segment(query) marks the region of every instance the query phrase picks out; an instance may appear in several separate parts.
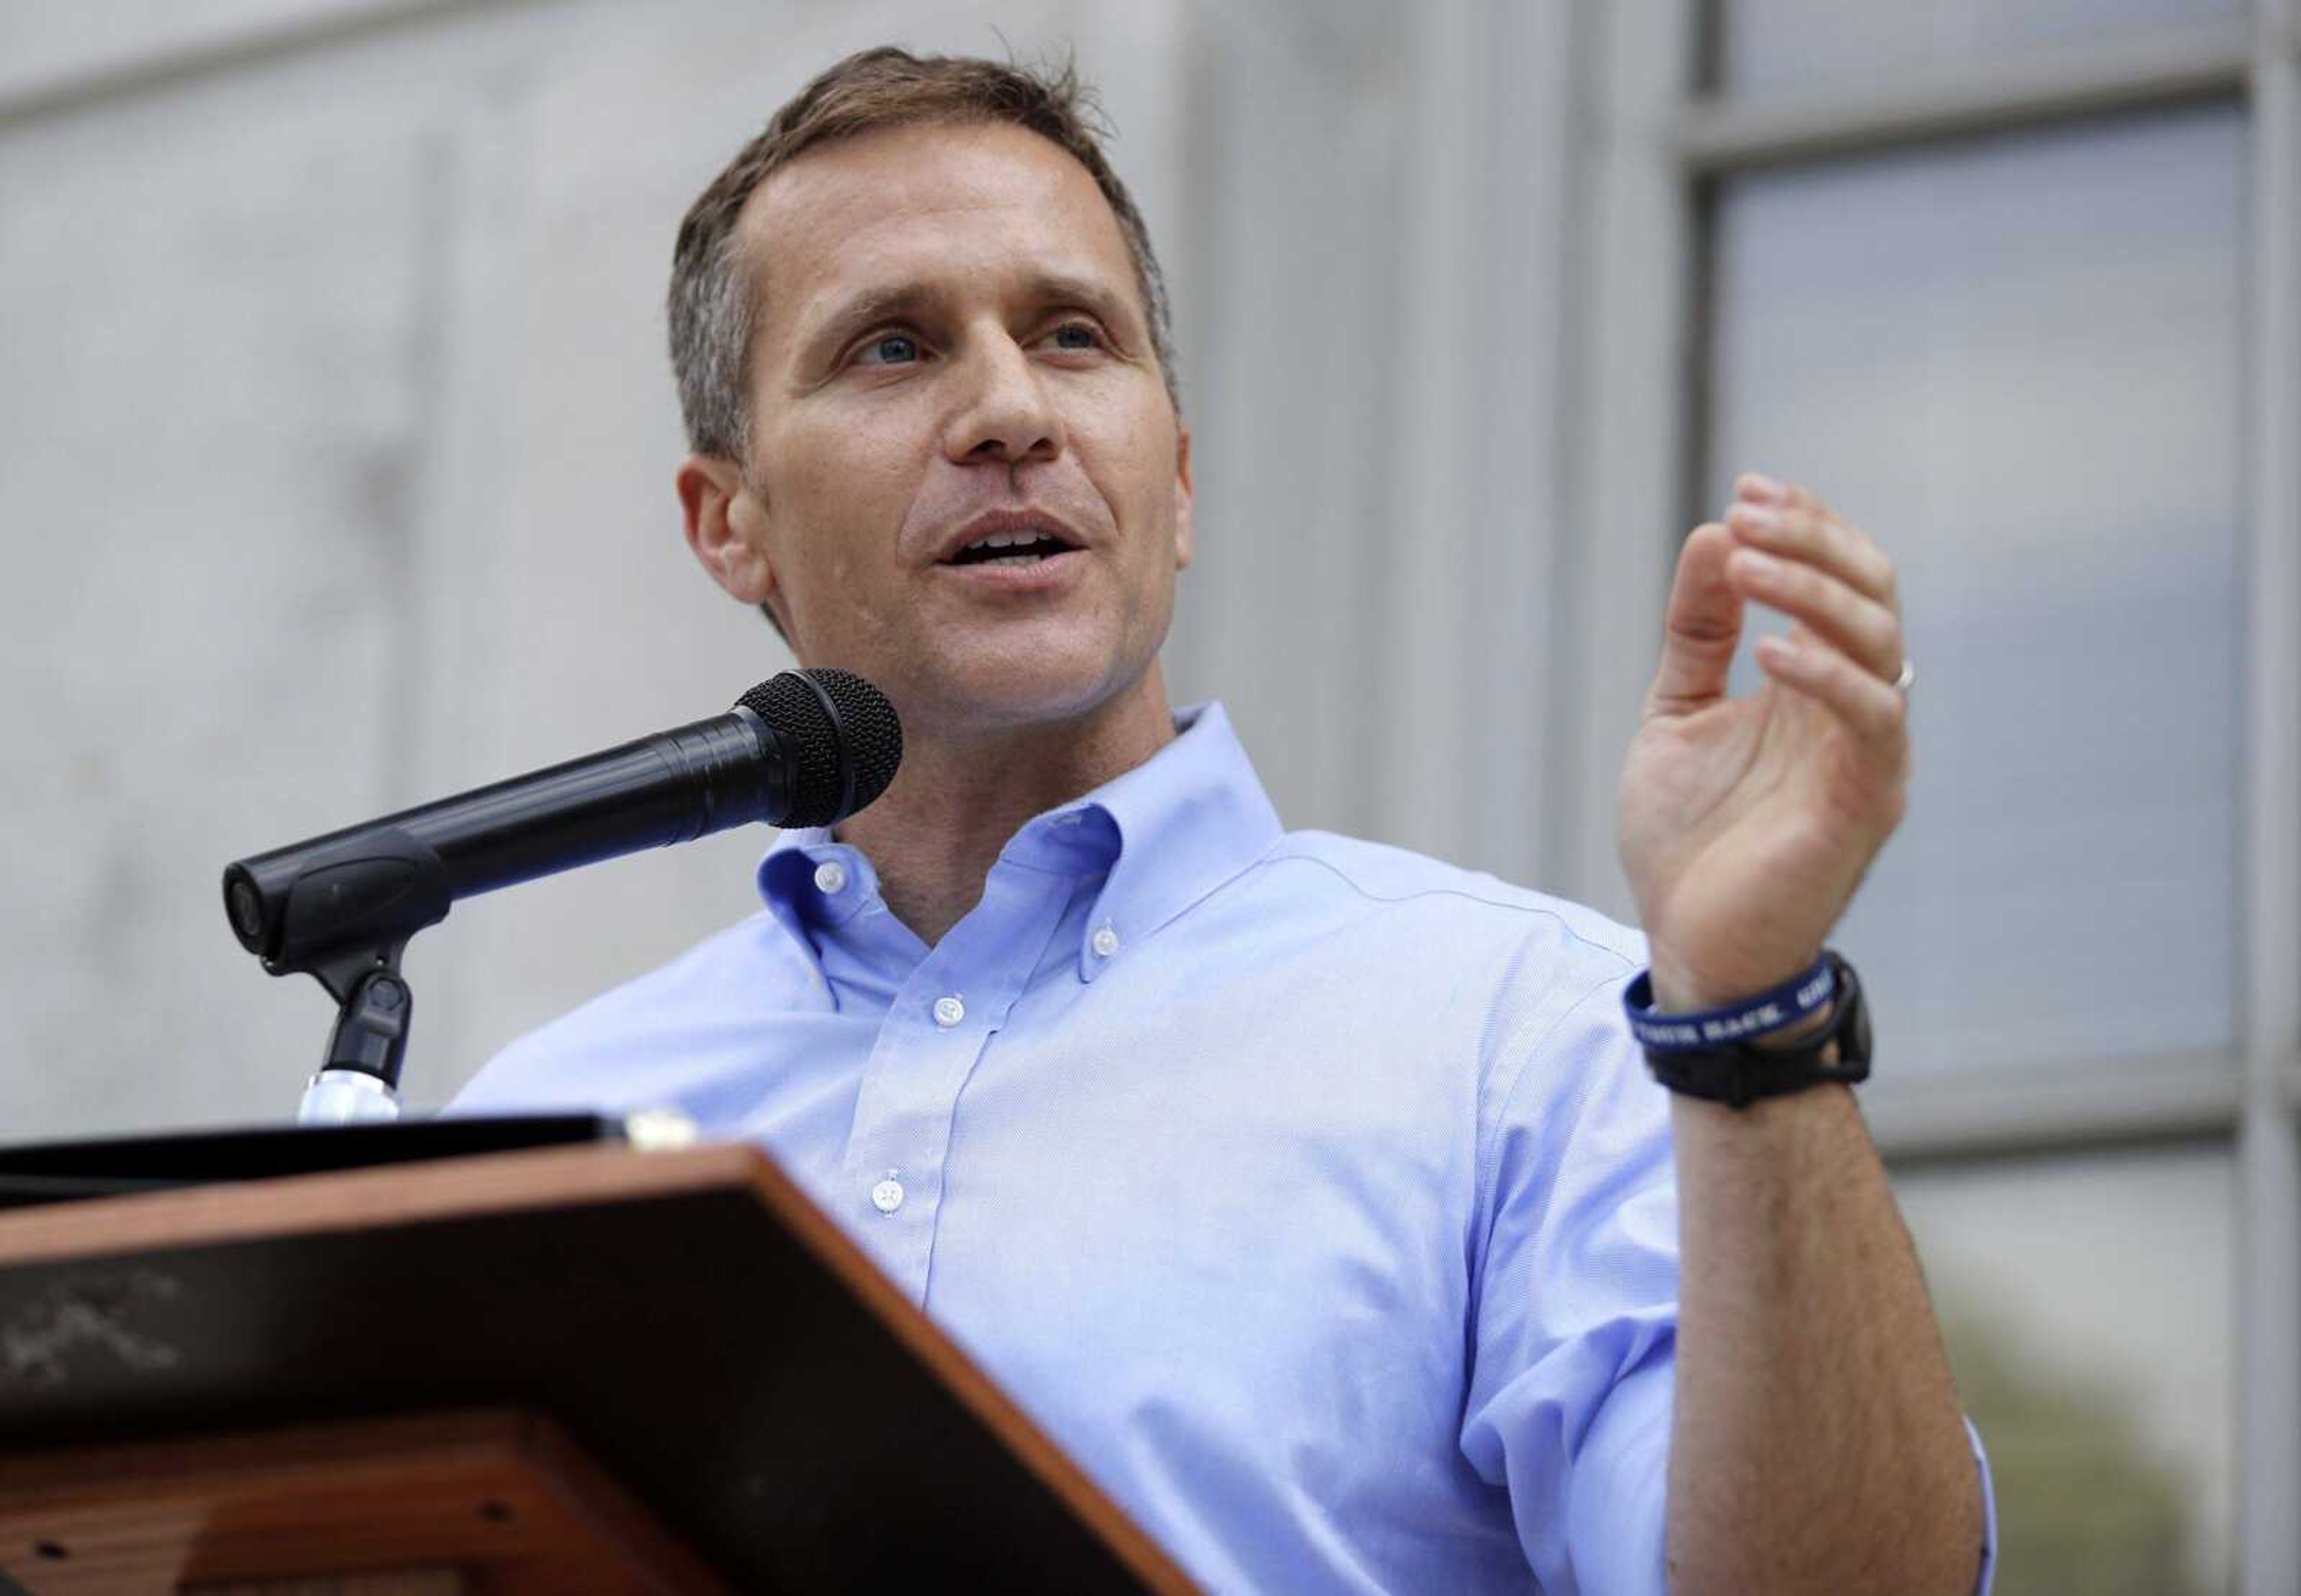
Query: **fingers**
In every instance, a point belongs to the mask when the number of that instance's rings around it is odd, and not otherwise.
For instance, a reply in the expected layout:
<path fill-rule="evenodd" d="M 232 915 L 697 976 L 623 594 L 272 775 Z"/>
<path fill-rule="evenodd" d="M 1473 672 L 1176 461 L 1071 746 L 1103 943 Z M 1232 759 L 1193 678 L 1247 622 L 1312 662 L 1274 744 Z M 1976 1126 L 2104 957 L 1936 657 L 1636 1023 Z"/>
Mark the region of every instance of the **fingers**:
<path fill-rule="evenodd" d="M 1881 749 L 1906 744 L 1906 700 L 1895 688 L 1855 663 L 1845 654 L 1813 639 L 1766 636 L 1757 640 L 1753 652 L 1761 668 L 1786 687 L 1813 698 L 1837 717 L 1861 741 Z"/>
<path fill-rule="evenodd" d="M 1874 539 L 1832 514 L 1811 490 L 1794 484 L 1778 484 L 1756 473 L 1745 473 L 1736 480 L 1736 501 L 1727 513 L 1727 523 L 1745 545 L 1824 570 L 1870 598 L 1892 609 L 1897 606 L 1894 565 Z"/>
<path fill-rule="evenodd" d="M 1682 549 L 1666 612 L 1662 658 L 1649 698 L 1652 706 L 1679 711 L 1723 697 L 1727 689 L 1729 670 L 1742 632 L 1743 600 L 1728 573 L 1728 563 L 1736 551 L 1734 537 L 1723 523 L 1709 522 L 1695 528 Z"/>
<path fill-rule="evenodd" d="M 1898 615 L 1895 573 L 1891 561 L 1873 539 L 1831 513 L 1810 489 L 1747 472 L 1736 481 L 1736 498 L 1726 519 L 1739 547 L 1728 562 L 1728 579 L 1743 596 L 1788 614 L 1847 653 L 1870 672 L 1889 682 L 1898 677 L 1905 654 Z"/>
<path fill-rule="evenodd" d="M 1903 655 L 1900 624 L 1891 610 L 1819 569 L 1744 547 L 1735 549 L 1727 564 L 1727 579 L 1740 595 L 1787 614 L 1849 655 L 1870 672 L 1889 681 L 1898 675 Z"/>

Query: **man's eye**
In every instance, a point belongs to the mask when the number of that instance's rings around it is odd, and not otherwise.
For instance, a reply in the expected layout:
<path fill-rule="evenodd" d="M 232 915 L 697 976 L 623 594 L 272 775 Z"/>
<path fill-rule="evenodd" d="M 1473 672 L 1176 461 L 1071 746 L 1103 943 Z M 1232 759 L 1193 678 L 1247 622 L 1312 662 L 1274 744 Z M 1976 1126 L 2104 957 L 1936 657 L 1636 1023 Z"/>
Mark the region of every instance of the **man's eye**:
<path fill-rule="evenodd" d="M 1091 350 L 1100 347 L 1101 339 L 1096 329 L 1086 322 L 1073 322 L 1064 324 L 1056 330 L 1053 335 L 1058 347 L 1071 350 Z"/>
<path fill-rule="evenodd" d="M 858 351 L 856 357 L 858 363 L 882 365 L 908 363 L 918 358 L 919 351 L 916 340 L 907 334 L 888 334 L 870 341 Z"/>

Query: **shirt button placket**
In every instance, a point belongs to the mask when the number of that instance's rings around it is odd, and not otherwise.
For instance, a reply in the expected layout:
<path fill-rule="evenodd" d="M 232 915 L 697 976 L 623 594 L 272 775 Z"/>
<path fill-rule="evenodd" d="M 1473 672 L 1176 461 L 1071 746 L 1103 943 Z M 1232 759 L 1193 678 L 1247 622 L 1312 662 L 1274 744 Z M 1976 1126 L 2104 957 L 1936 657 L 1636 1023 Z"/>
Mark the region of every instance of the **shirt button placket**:
<path fill-rule="evenodd" d="M 932 1012 L 935 1023 L 941 1029 L 949 1030 L 959 1024 L 966 1017 L 966 1008 L 962 999 L 956 995 L 946 995 L 934 1001 Z"/>

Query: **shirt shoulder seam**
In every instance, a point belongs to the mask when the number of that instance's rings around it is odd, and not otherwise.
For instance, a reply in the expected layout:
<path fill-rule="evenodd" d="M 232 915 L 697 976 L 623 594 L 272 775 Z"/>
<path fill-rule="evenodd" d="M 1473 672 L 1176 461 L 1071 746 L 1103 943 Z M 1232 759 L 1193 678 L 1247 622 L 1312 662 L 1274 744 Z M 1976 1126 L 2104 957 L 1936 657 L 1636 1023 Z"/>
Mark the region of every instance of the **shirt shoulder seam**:
<path fill-rule="evenodd" d="M 1294 861 L 1322 868 L 1368 901 L 1388 906 L 1402 905 L 1431 897 L 1454 897 L 1487 907 L 1550 920 L 1577 945 L 1609 957 L 1626 971 L 1638 968 L 1635 962 L 1618 949 L 1584 935 L 1557 909 L 1450 886 L 1433 886 L 1394 896 L 1374 892 L 1332 862 L 1308 853 L 1281 852 L 1276 846 L 1249 869 Z"/>

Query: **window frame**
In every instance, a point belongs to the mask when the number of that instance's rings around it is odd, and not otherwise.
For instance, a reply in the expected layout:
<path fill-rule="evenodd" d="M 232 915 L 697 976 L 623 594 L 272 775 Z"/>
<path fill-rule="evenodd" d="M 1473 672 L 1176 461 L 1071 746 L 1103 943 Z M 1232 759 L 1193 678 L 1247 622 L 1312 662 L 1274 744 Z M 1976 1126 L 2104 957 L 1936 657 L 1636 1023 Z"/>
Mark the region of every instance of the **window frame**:
<path fill-rule="evenodd" d="M 1768 90 L 1745 104 L 1708 88 L 1716 0 L 1577 0 L 1577 23 L 1594 47 L 1583 116 L 1588 187 L 1571 279 L 1585 331 L 1569 350 L 1571 390 L 1583 393 L 1567 524 L 1592 530 L 1574 558 L 1559 676 L 1586 688 L 1560 735 L 1575 768 L 1556 825 L 1553 874 L 1576 894 L 1620 915 L 1632 907 L 1613 852 L 1614 783 L 1660 645 L 1661 606 L 1678 542 L 1701 515 L 1709 211 L 1716 180 L 1755 168 L 2209 99 L 2235 100 L 2246 114 L 2251 165 L 2245 267 L 2244 521 L 2239 532 L 2252 607 L 2247 616 L 2238 1044 L 2230 1052 L 2021 1072 L 1959 1071 L 1923 1079 L 1881 1077 L 1864 1090 L 1866 1115 L 1892 1166 L 2209 1137 L 2233 1149 L 2237 1166 L 2238 1525 L 2232 1561 L 2244 1596 L 2278 1596 L 2301 1587 L 2301 0 L 2254 0 L 2248 15 L 2132 30 L 1988 58 L 1912 67 L 1848 89 Z"/>

